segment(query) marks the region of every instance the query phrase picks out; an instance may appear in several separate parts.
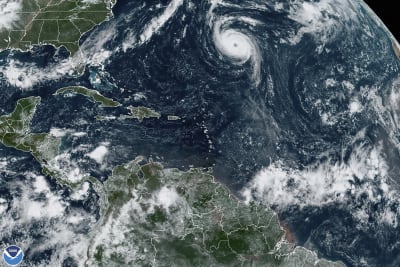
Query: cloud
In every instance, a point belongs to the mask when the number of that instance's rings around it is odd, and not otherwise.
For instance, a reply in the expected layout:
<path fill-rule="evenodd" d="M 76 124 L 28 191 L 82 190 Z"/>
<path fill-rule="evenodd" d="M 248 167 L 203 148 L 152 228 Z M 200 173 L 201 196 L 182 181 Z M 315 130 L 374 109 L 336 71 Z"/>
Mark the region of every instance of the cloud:
<path fill-rule="evenodd" d="M 16 12 L 18 12 L 22 9 L 22 5 L 21 1 L 15 0 L 0 0 L 0 31 L 5 29 L 7 30 L 11 29 L 15 21 L 16 22 L 19 18 L 19 14 Z"/>
<path fill-rule="evenodd" d="M 88 154 L 86 155 L 89 157 L 94 160 L 98 163 L 101 164 L 103 162 L 104 158 L 108 152 L 108 149 L 106 145 L 104 144 L 99 146 L 98 147 Z"/>
<path fill-rule="evenodd" d="M 94 215 L 86 212 L 83 208 L 72 207 L 70 204 L 70 198 L 66 197 L 63 188 L 52 189 L 46 179 L 41 175 L 32 172 L 28 172 L 23 174 L 27 179 L 22 182 L 18 181 L 12 181 L 7 184 L 12 197 L 8 199 L 0 198 L 0 210 L 1 214 L 0 225 L 0 229 L 2 240 L 6 240 L 20 246 L 24 251 L 28 253 L 25 262 L 26 266 L 62 266 L 65 259 L 71 256 L 76 261 L 78 266 L 83 266 L 86 258 L 86 250 L 89 245 L 89 236 L 81 226 L 92 227 L 96 221 Z M 51 254 L 40 258 L 32 255 L 42 255 L 46 251 L 52 251 Z M 83 200 L 91 196 L 86 193 L 79 198 Z M 36 258 L 37 262 L 31 262 L 32 258 Z M 86 190 L 86 186 L 82 186 L 82 190 Z"/>
<path fill-rule="evenodd" d="M 386 177 L 388 168 L 380 154 L 379 148 L 369 149 L 362 147 L 355 149 L 348 162 L 329 162 L 319 163 L 301 170 L 286 167 L 282 162 L 276 162 L 268 167 L 261 170 L 242 192 L 248 201 L 253 197 L 263 198 L 267 203 L 281 207 L 292 205 L 307 206 L 319 206 L 336 201 L 342 201 L 346 197 L 347 193 L 353 193 L 355 179 L 367 181 L 372 181 L 377 177 Z M 382 181 L 382 186 L 385 186 L 386 182 Z"/>
<path fill-rule="evenodd" d="M 172 206 L 176 204 L 176 203 L 180 197 L 179 196 L 174 188 L 169 188 L 165 186 L 158 192 L 158 193 L 156 197 L 156 202 L 167 210 Z"/>
<path fill-rule="evenodd" d="M 90 174 L 85 172 L 79 167 L 78 162 L 77 162 L 71 158 L 71 151 L 65 151 L 59 154 L 47 163 L 47 167 L 52 171 L 56 171 L 62 178 L 62 179 L 67 181 L 71 183 L 77 183 L 83 180 L 84 178 L 89 176 Z"/>
<path fill-rule="evenodd" d="M 97 66 L 101 66 L 112 56 L 113 52 L 104 48 L 105 43 L 111 40 L 116 34 L 115 24 L 111 24 L 100 30 L 96 30 L 91 33 L 80 47 L 80 50 L 72 56 L 54 63 L 49 63 L 46 67 L 39 66 L 34 62 L 25 62 L 12 57 L 8 57 L 5 62 L 0 68 L 0 72 L 4 74 L 5 80 L 11 85 L 24 90 L 30 89 L 36 85 L 48 81 L 53 81 L 58 80 L 66 76 L 73 77 L 80 75 L 77 71 L 81 67 L 86 65 Z"/>
<path fill-rule="evenodd" d="M 357 18 L 357 15 L 353 5 L 347 0 L 341 0 L 337 1 L 329 0 L 323 0 L 315 2 L 312 2 L 297 0 L 290 5 L 290 9 L 289 18 L 297 22 L 302 26 L 295 35 L 291 36 L 290 42 L 294 44 L 298 43 L 301 39 L 303 35 L 307 33 L 312 35 L 320 42 L 325 43 L 333 38 L 351 21 Z"/>
<path fill-rule="evenodd" d="M 134 36 L 132 33 L 128 33 L 128 34 L 122 45 L 123 50 L 125 53 L 127 49 L 133 48 L 137 45 L 141 45 L 150 40 L 154 33 L 158 32 L 169 19 L 175 14 L 179 7 L 183 5 L 183 0 L 172 0 L 161 15 L 151 20 L 144 28 L 141 33 L 139 37 Z"/>
<path fill-rule="evenodd" d="M 31 88 L 35 85 L 45 81 L 52 80 L 57 80 L 67 75 L 73 75 L 74 71 L 74 66 L 76 66 L 73 59 L 68 59 L 63 61 L 56 64 L 51 64 L 43 68 L 41 68 L 34 63 L 28 62 L 22 62 L 18 60 L 11 59 L 7 59 L 8 62 L 0 68 L 0 72 L 3 73 L 5 78 L 10 85 L 17 87 L 21 89 L 27 89 Z"/>
<path fill-rule="evenodd" d="M 396 226 L 398 222 L 398 215 L 400 210 L 396 211 L 391 210 L 391 205 L 398 202 L 395 191 L 390 189 L 388 173 L 389 168 L 382 154 L 382 146 L 369 147 L 364 144 L 354 148 L 348 161 L 340 161 L 336 162 L 328 161 L 318 163 L 303 169 L 288 168 L 283 162 L 276 162 L 258 172 L 254 178 L 241 192 L 246 201 L 261 200 L 268 205 L 275 207 L 279 210 L 284 210 L 292 206 L 297 206 L 301 208 L 312 206 L 321 207 L 334 203 L 343 204 L 347 202 L 350 210 L 357 201 L 367 197 L 368 201 L 364 201 L 362 206 L 355 209 L 354 215 L 361 223 L 365 217 L 371 215 L 371 205 L 381 203 L 385 199 L 385 206 L 380 210 L 373 211 L 381 215 L 376 217 L 381 221 Z"/>

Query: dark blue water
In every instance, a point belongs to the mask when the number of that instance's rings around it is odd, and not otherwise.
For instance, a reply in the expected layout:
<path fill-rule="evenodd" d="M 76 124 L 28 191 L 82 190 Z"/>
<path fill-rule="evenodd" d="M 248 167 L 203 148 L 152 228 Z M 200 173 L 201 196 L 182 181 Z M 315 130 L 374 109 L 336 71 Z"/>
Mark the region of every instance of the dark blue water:
<path fill-rule="evenodd" d="M 377 121 L 378 115 L 368 109 L 351 117 L 347 111 L 351 98 L 363 87 L 380 86 L 379 94 L 387 96 L 389 85 L 398 74 L 399 63 L 390 48 L 391 42 L 386 33 L 368 16 L 364 16 L 355 30 L 339 32 L 334 42 L 328 42 L 321 53 L 316 52 L 319 44 L 308 34 L 296 45 L 281 43 L 281 39 L 298 30 L 302 26 L 289 19 L 286 11 L 256 10 L 251 8 L 221 7 L 215 10 L 216 15 L 246 16 L 259 20 L 262 24 L 252 27 L 238 23 L 232 25 L 252 35 L 260 47 L 261 67 L 261 82 L 256 85 L 252 79 L 252 64 L 235 65 L 216 50 L 206 16 L 210 5 L 205 1 L 194 4 L 190 10 L 186 1 L 177 12 L 146 44 L 126 52 L 116 51 L 105 66 L 101 84 L 95 86 L 104 95 L 119 101 L 124 106 L 115 109 L 101 108 L 82 96 L 67 98 L 51 95 L 60 87 L 77 84 L 92 87 L 93 75 L 101 72 L 99 67 L 91 67 L 81 76 L 67 77 L 37 85 L 32 90 L 21 91 L 0 80 L 1 92 L 0 105 L 3 113 L 11 112 L 17 99 L 31 95 L 41 95 L 42 102 L 32 123 L 33 132 L 47 132 L 53 127 L 70 129 L 89 133 L 78 140 L 65 138 L 62 143 L 65 148 L 86 144 L 95 146 L 102 142 L 110 142 L 110 154 L 107 158 L 107 168 L 101 170 L 98 164 L 88 161 L 79 162 L 80 166 L 102 181 L 106 179 L 113 166 L 129 161 L 138 155 L 153 157 L 169 167 L 187 168 L 191 166 L 213 166 L 216 177 L 237 192 L 262 168 L 277 160 L 282 160 L 290 167 L 303 168 L 317 161 L 324 160 L 322 153 L 329 151 L 329 160 L 347 160 L 341 158 L 343 150 L 352 151 L 349 141 L 363 128 L 368 128 L 365 143 L 383 142 L 393 171 L 400 161 L 398 153 L 388 140 L 388 134 Z M 280 216 L 289 222 L 300 244 L 312 243 L 322 256 L 343 261 L 350 266 L 364 266 L 361 261 L 366 260 L 368 266 L 398 266 L 399 260 L 398 228 L 379 226 L 375 219 L 364 229 L 358 229 L 348 207 L 357 207 L 359 200 L 353 200 L 346 205 L 299 209 L 295 207 L 282 211 Z M 115 19 L 100 25 L 81 40 L 82 45 L 90 34 L 107 30 L 111 24 L 116 24 L 117 34 L 104 47 L 115 50 L 130 33 L 137 33 L 163 10 L 149 9 L 160 1 L 147 1 L 145 5 L 132 1 L 119 1 L 114 9 Z M 34 62 L 43 68 L 67 57 L 66 51 L 44 46 L 28 53 L 2 53 L 1 58 L 12 57 L 24 62 Z M 95 115 L 126 115 L 128 105 L 150 107 L 163 115 L 160 119 L 145 119 L 141 124 L 134 120 L 95 121 Z M 319 99 L 323 101 L 322 111 L 340 116 L 340 124 L 326 125 L 321 120 L 316 103 Z M 327 78 L 350 81 L 356 88 L 351 92 L 340 84 L 327 88 L 324 84 Z M 375 34 L 373 40 L 361 28 L 361 24 L 368 24 Z M 176 115 L 183 119 L 176 121 L 168 121 L 166 115 Z M 139 100 L 132 98 L 135 93 L 142 93 L 148 98 Z M 86 207 L 84 203 L 72 203 L 72 206 Z M 77 153 L 73 159 L 78 159 L 85 155 Z M 371 211 L 384 209 L 380 207 L 370 207 Z M 354 69 L 360 69 L 362 74 L 357 76 Z"/>

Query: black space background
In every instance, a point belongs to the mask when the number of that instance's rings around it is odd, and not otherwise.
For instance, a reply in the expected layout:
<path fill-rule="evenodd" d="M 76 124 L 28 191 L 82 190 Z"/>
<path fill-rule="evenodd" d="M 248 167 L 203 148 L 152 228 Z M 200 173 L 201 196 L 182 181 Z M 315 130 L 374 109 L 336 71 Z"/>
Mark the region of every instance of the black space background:
<path fill-rule="evenodd" d="M 397 6 L 397 1 L 391 1 L 369 0 L 365 0 L 365 1 L 374 11 L 380 18 L 389 29 L 398 41 L 400 41 L 400 10 Z"/>

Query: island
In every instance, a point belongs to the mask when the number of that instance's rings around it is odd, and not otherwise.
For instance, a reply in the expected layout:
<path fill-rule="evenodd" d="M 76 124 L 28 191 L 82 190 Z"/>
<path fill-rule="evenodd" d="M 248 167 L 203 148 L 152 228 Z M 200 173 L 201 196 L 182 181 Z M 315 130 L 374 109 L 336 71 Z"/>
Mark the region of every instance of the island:
<path fill-rule="evenodd" d="M 167 118 L 168 121 L 176 121 L 182 119 L 178 116 L 172 115 L 168 115 Z"/>
<path fill-rule="evenodd" d="M 24 51 L 28 50 L 34 45 L 45 44 L 49 44 L 57 47 L 64 46 L 71 54 L 75 54 L 79 48 L 79 41 L 82 35 L 90 30 L 95 26 L 112 17 L 112 8 L 117 0 L 86 1 L 64 0 L 44 0 L 38 1 L 26 0 L 22 0 L 15 4 L 20 6 L 16 13 L 17 17 L 9 27 L 0 29 L 0 50 L 7 49 L 20 49 Z"/>
<path fill-rule="evenodd" d="M 161 163 L 139 156 L 130 162 L 115 166 L 107 180 L 102 182 L 92 177 L 78 174 L 67 169 L 63 170 L 68 159 L 62 161 L 63 167 L 56 163 L 60 153 L 59 149 L 62 139 L 49 133 L 33 133 L 30 127 L 33 118 L 41 101 L 40 97 L 32 96 L 18 100 L 12 113 L 0 116 L 0 142 L 6 146 L 31 153 L 43 168 L 43 173 L 56 179 L 58 183 L 69 185 L 72 189 L 80 187 L 84 181 L 89 181 L 99 197 L 100 214 L 99 221 L 90 232 L 86 255 L 86 266 L 263 266 L 343 266 L 342 264 L 318 258 L 314 252 L 290 243 L 285 238 L 285 231 L 280 225 L 277 215 L 269 207 L 257 202 L 246 203 L 233 195 L 226 186 L 216 181 L 212 168 L 192 168 L 188 170 L 165 168 Z"/>
<path fill-rule="evenodd" d="M 65 87 L 57 90 L 55 94 L 56 95 L 60 95 L 62 94 L 68 96 L 68 95 L 72 95 L 79 94 L 88 97 L 93 100 L 93 101 L 101 104 L 100 107 L 117 107 L 122 105 L 119 102 L 115 101 L 100 94 L 98 91 L 81 86 L 71 86 L 69 87 Z"/>
<path fill-rule="evenodd" d="M 120 119 L 136 119 L 140 122 L 142 122 L 144 118 L 145 119 L 151 118 L 155 118 L 159 119 L 161 116 L 161 114 L 150 108 L 141 106 L 138 107 L 130 106 L 126 108 L 130 111 L 130 114 L 128 115 L 122 115 L 121 114 Z"/>

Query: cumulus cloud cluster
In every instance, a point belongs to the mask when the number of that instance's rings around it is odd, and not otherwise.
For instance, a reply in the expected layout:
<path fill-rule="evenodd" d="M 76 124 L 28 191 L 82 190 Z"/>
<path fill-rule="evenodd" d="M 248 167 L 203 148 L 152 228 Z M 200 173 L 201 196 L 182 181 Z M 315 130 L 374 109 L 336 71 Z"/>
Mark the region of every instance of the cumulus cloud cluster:
<path fill-rule="evenodd" d="M 400 211 L 391 208 L 397 201 L 396 193 L 390 186 L 388 174 L 389 168 L 383 155 L 381 145 L 374 147 L 362 145 L 355 148 L 347 161 L 334 162 L 330 161 L 320 162 L 302 169 L 296 169 L 288 167 L 281 162 L 276 162 L 261 170 L 247 186 L 243 189 L 242 194 L 247 201 L 262 200 L 267 204 L 275 207 L 279 210 L 284 210 L 292 206 L 297 206 L 301 208 L 310 206 L 321 207 L 334 203 L 350 203 L 349 209 L 353 208 L 351 203 L 355 204 L 358 200 L 367 197 L 367 202 L 363 208 L 357 208 L 354 217 L 362 223 L 367 215 L 368 218 L 370 204 L 386 202 L 385 206 L 380 212 L 380 221 L 397 227 Z"/>
<path fill-rule="evenodd" d="M 290 41 L 291 43 L 295 44 L 299 42 L 304 34 L 308 33 L 314 36 L 323 43 L 325 43 L 329 40 L 333 39 L 339 31 L 352 24 L 348 23 L 357 19 L 356 11 L 352 3 L 347 0 L 341 0 L 337 1 L 329 0 L 324 0 L 313 2 L 298 0 L 291 4 L 290 9 L 289 18 L 301 24 L 302 26 L 295 35 L 293 35 Z"/>
<path fill-rule="evenodd" d="M 73 77 L 79 74 L 78 69 L 85 65 L 98 66 L 103 66 L 112 54 L 112 52 L 104 48 L 105 44 L 113 38 L 116 33 L 115 24 L 111 23 L 101 31 L 92 32 L 81 46 L 78 52 L 72 56 L 65 59 L 49 63 L 45 66 L 40 66 L 35 62 L 23 61 L 10 57 L 5 59 L 4 64 L 0 65 L 0 70 L 8 84 L 24 90 L 28 90 L 39 84 L 47 81 L 58 80 L 66 76 Z M 3 21 L 0 12 L 0 28 Z"/>
<path fill-rule="evenodd" d="M 17 181 L 7 184 L 11 190 L 12 199 L 7 199 L 0 198 L 0 214 L 2 218 L 0 221 L 1 239 L 19 245 L 27 254 L 28 258 L 34 258 L 33 255 L 41 255 L 41 259 L 34 263 L 29 261 L 25 262 L 26 266 L 61 266 L 66 258 L 71 257 L 77 262 L 79 266 L 83 266 L 85 257 L 86 250 L 89 240 L 82 225 L 90 226 L 96 222 L 94 215 L 86 212 L 84 209 L 71 206 L 72 197 L 65 197 L 61 194 L 63 190 L 55 191 L 44 177 L 33 172 L 28 172 L 23 174 L 28 179 L 23 182 Z M 77 190 L 74 194 L 74 199 L 83 200 L 89 197 L 88 190 L 88 184 L 83 184 L 81 189 Z M 52 254 L 43 256 L 45 251 L 52 251 Z M 15 235 L 16 231 L 22 234 Z"/>
<path fill-rule="evenodd" d="M 0 0 L 0 31 L 4 30 L 5 29 L 7 30 L 12 28 L 13 24 L 19 19 L 19 15 L 18 12 L 22 9 L 22 5 L 21 1 L 17 0 Z"/>

